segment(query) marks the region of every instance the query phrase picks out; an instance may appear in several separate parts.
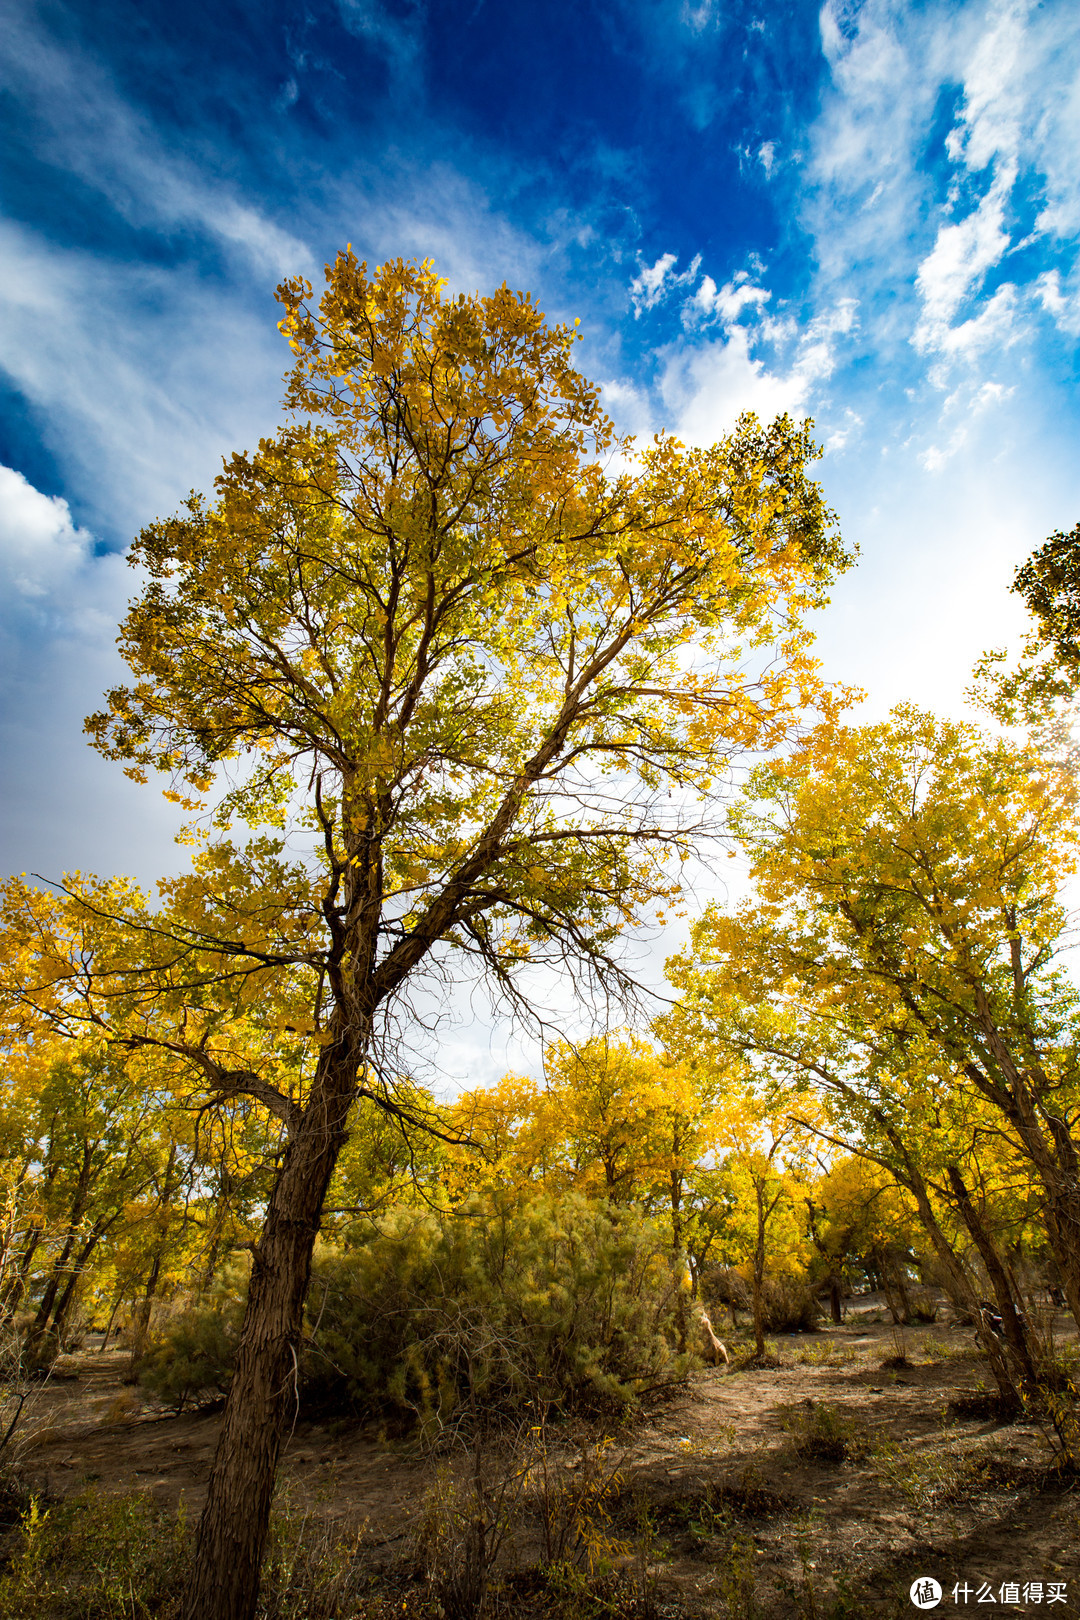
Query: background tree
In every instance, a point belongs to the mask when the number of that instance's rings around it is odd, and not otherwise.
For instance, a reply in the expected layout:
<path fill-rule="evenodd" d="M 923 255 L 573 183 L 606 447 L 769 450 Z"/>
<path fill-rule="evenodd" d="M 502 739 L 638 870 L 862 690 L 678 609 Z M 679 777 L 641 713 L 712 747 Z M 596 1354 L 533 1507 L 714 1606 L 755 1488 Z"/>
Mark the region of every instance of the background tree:
<path fill-rule="evenodd" d="M 1074 867 L 1077 828 L 1074 781 L 1032 750 L 902 709 L 890 725 L 824 734 L 788 764 L 757 779 L 767 813 L 744 821 L 766 905 L 800 907 L 809 924 L 796 948 L 813 967 L 816 996 L 844 1003 L 845 1018 L 894 1042 L 900 1032 L 916 1072 L 951 1071 L 954 1086 L 971 1089 L 998 1114 L 1045 1189 L 1048 1236 L 1063 1272 L 1073 1314 L 1080 1322 L 1080 1199 L 1077 1194 L 1078 1146 L 1072 1133 L 1077 1093 L 1077 996 L 1058 964 L 1067 924 L 1059 889 Z"/>
<path fill-rule="evenodd" d="M 566 970 L 582 985 L 625 994 L 617 941 L 678 892 L 678 868 L 731 754 L 778 743 L 819 690 L 804 620 L 846 558 L 806 463 L 815 450 L 805 429 L 744 419 L 733 436 L 704 451 L 662 437 L 627 455 L 631 470 L 608 479 L 599 459 L 614 443 L 594 390 L 570 365 L 573 331 L 547 325 L 529 297 L 502 288 L 490 297 L 451 298 L 428 266 L 392 263 L 370 276 L 350 252 L 337 257 L 317 312 L 300 280 L 280 289 L 296 363 L 285 400 L 294 424 L 225 465 L 213 505 L 194 497 L 183 515 L 147 528 L 130 553 L 149 581 L 122 626 L 121 649 L 136 679 L 88 723 L 97 746 L 138 775 L 162 770 L 193 809 L 213 794 L 214 810 L 191 874 L 164 886 L 158 911 L 92 884 L 71 885 L 80 927 L 100 933 L 91 957 L 43 940 L 37 897 L 13 892 L 10 996 L 21 1005 L 77 1006 L 121 1040 L 160 1042 L 207 1105 L 261 1107 L 281 1128 L 282 1149 L 253 1261 L 246 1316 L 205 1507 L 187 1613 L 196 1620 L 251 1616 L 315 1235 L 356 1101 L 407 1114 L 394 1089 L 417 976 L 483 973 L 513 1006 L 526 1007 L 521 968 Z M 229 827 L 254 829 L 246 845 L 229 840 Z"/>
<path fill-rule="evenodd" d="M 1012 588 L 1023 600 L 1035 619 L 1037 643 L 1048 650 L 1063 676 L 1074 689 L 1080 681 L 1080 523 L 1071 532 L 1055 531 L 1017 572 Z"/>
<path fill-rule="evenodd" d="M 793 1247 L 805 1249 L 805 1226 L 800 1217 L 805 1183 L 804 1163 L 805 1133 L 788 1112 L 793 1099 L 777 1086 L 756 1087 L 747 1085 L 732 1090 L 726 1099 L 723 1135 L 730 1144 L 723 1166 L 731 1193 L 732 1221 L 728 1232 L 749 1263 L 756 1357 L 765 1357 L 766 1306 L 765 1285 L 768 1262 L 781 1252 L 788 1258 Z M 778 1240 L 776 1228 L 788 1228 Z"/>
<path fill-rule="evenodd" d="M 698 1205 L 698 1173 L 717 1145 L 716 1083 L 711 1070 L 680 1061 L 627 1031 L 615 1031 L 579 1043 L 557 1042 L 545 1049 L 545 1085 L 542 1089 L 529 1079 L 507 1076 L 499 1086 L 470 1093 L 458 1100 L 457 1117 L 470 1142 L 456 1155 L 466 1167 L 465 1178 L 476 1184 L 478 1156 L 497 1180 L 524 1188 L 532 1181 L 554 1192 L 573 1188 L 614 1208 L 632 1205 L 664 1222 L 670 1233 L 671 1267 L 678 1291 L 680 1349 L 685 1349 L 687 1327 L 684 1279 L 692 1259 L 687 1242 Z"/>
<path fill-rule="evenodd" d="M 975 1242 L 974 1204 L 961 1193 L 965 1161 L 983 1161 L 994 1134 L 1038 1190 L 1048 1239 L 1076 1313 L 1075 1228 L 1076 992 L 1057 966 L 1066 920 L 1057 893 L 1073 862 L 1075 806 L 1071 779 L 1033 751 L 903 709 L 885 726 L 821 732 L 787 761 L 756 775 L 757 804 L 737 818 L 752 856 L 760 897 L 728 916 L 713 907 L 695 933 L 696 953 L 672 964 L 673 977 L 687 993 L 680 1017 L 719 1043 L 786 1067 L 828 1096 L 834 1141 L 879 1162 L 911 1196 L 954 1297 L 977 1315 L 972 1283 L 947 1229 L 958 1214 Z M 980 1232 L 977 1242 L 991 1282 L 989 1251 Z M 1027 1356 L 1017 1336 L 1016 1361 L 1022 1368 Z M 997 1369 L 1015 1397 L 1011 1376 Z"/>
<path fill-rule="evenodd" d="M 1055 531 L 1016 572 L 1012 590 L 1022 597 L 1034 621 L 1023 641 L 1019 658 L 1012 661 L 1002 648 L 984 655 L 977 666 L 973 698 L 1007 726 L 1021 725 L 1040 739 L 1044 748 L 1076 766 L 1076 699 L 1080 681 L 1080 523 L 1071 532 Z"/>

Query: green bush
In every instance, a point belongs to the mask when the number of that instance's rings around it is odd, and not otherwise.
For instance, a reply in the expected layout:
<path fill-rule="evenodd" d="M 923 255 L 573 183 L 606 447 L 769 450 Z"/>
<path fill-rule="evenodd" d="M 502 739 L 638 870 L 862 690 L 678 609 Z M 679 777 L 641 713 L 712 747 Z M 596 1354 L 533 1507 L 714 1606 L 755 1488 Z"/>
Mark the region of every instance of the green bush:
<path fill-rule="evenodd" d="M 802 1406 L 780 1408 L 781 1422 L 791 1438 L 792 1449 L 797 1457 L 807 1461 L 837 1463 L 864 1454 L 866 1446 L 851 1415 L 828 1403 L 815 1403 L 811 1401 Z"/>
<path fill-rule="evenodd" d="M 115 1497 L 91 1491 L 45 1509 L 34 1500 L 6 1541 L 6 1566 L 0 1574 L 0 1614 L 7 1620 L 177 1620 L 194 1549 L 184 1514 L 159 1506 L 144 1492 Z M 359 1533 L 295 1507 L 285 1494 L 275 1503 L 256 1616 L 265 1620 L 437 1620 L 433 1608 L 394 1587 L 382 1594 L 375 1589 L 380 1570 L 365 1559 Z"/>
<path fill-rule="evenodd" d="M 641 1216 L 571 1194 L 559 1200 L 541 1197 L 528 1204 L 476 1200 L 449 1215 L 401 1209 L 389 1215 L 348 1251 L 317 1256 L 308 1301 L 300 1396 L 309 1411 L 391 1418 L 404 1424 L 446 1422 L 463 1407 L 519 1411 L 530 1400 L 539 1411 L 612 1412 L 634 1406 L 643 1389 L 682 1376 L 687 1361 L 676 1354 L 675 1291 L 663 1239 Z M 244 1307 L 238 1286 L 184 1305 L 157 1330 L 137 1370 L 141 1385 L 175 1411 L 226 1392 Z"/>
<path fill-rule="evenodd" d="M 137 1363 L 138 1382 L 161 1402 L 179 1414 L 186 1406 L 199 1404 L 224 1395 L 230 1382 L 245 1301 L 237 1293 L 221 1291 L 212 1296 L 196 1297 L 172 1314 L 152 1337 L 147 1350 Z"/>
<path fill-rule="evenodd" d="M 24 1515 L 7 1569 L 0 1579 L 0 1613 L 12 1620 L 117 1620 L 167 1620 L 178 1612 L 187 1551 L 186 1529 L 182 1519 L 161 1509 L 145 1494 L 117 1497 L 86 1494 L 43 1510 L 35 1500 Z"/>
<path fill-rule="evenodd" d="M 718 1265 L 710 1267 L 703 1272 L 700 1279 L 701 1295 L 710 1313 L 718 1312 L 718 1307 L 727 1307 L 732 1313 L 733 1325 L 737 1323 L 738 1313 L 749 1315 L 752 1311 L 752 1293 L 750 1285 L 735 1267 Z"/>
<path fill-rule="evenodd" d="M 302 1367 L 302 1391 L 310 1403 L 367 1414 L 395 1412 L 407 1420 L 444 1422 L 465 1405 L 489 1413 L 501 1408 L 519 1412 L 525 1403 L 565 1411 L 609 1411 L 631 1408 L 644 1389 L 682 1375 L 686 1361 L 675 1354 L 675 1289 L 660 1234 L 638 1216 L 572 1195 L 556 1200 L 542 1197 L 526 1205 L 475 1201 L 447 1217 L 400 1210 L 379 1225 L 366 1242 L 346 1253 L 318 1259 L 309 1296 L 310 1341 Z"/>
<path fill-rule="evenodd" d="M 806 1331 L 813 1331 L 822 1314 L 811 1286 L 794 1277 L 781 1275 L 764 1279 L 765 1331 L 771 1333 Z"/>

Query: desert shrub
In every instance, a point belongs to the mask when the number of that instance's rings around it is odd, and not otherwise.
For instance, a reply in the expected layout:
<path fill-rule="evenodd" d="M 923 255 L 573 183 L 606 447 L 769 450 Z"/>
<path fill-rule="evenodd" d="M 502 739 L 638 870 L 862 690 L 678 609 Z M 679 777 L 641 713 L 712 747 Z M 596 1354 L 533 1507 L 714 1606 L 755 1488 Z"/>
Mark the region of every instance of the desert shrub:
<path fill-rule="evenodd" d="M 793 1498 L 773 1488 L 754 1465 L 748 1465 L 739 1475 L 723 1480 L 711 1480 L 686 1494 L 681 1493 L 660 1508 L 660 1521 L 665 1528 L 689 1529 L 693 1534 L 706 1536 L 719 1534 L 726 1530 L 734 1517 L 745 1519 L 766 1519 L 789 1514 L 794 1506 Z"/>
<path fill-rule="evenodd" d="M 380 1224 L 365 1242 L 346 1253 L 319 1258 L 309 1296 L 310 1342 L 302 1368 L 302 1390 L 308 1402 L 367 1413 L 382 1412 L 438 1424 L 466 1406 L 489 1414 L 533 1401 L 537 1409 L 611 1411 L 632 1407 L 644 1389 L 682 1375 L 686 1363 L 675 1354 L 675 1292 L 662 1238 L 642 1217 L 570 1195 L 558 1200 L 542 1197 L 527 1204 L 474 1201 L 450 1217 L 399 1210 Z"/>
<path fill-rule="evenodd" d="M 178 1414 L 187 1406 L 200 1404 L 225 1394 L 230 1381 L 244 1308 L 244 1300 L 235 1293 L 222 1290 L 211 1296 L 194 1296 L 176 1310 L 158 1327 L 137 1367 L 138 1382 L 151 1394 Z"/>
<path fill-rule="evenodd" d="M 854 1345 L 830 1338 L 818 1343 L 812 1341 L 794 1349 L 790 1352 L 792 1360 L 798 1365 L 818 1367 L 837 1367 L 848 1366 L 861 1360 L 860 1350 Z"/>
<path fill-rule="evenodd" d="M 791 1447 L 796 1456 L 806 1461 L 838 1463 L 865 1453 L 865 1444 L 852 1417 L 829 1403 L 808 1402 L 801 1406 L 781 1409 L 781 1421 L 790 1438 Z"/>
<path fill-rule="evenodd" d="M 927 1324 L 936 1323 L 941 1303 L 929 1288 L 918 1287 L 909 1289 L 909 1300 L 910 1306 L 909 1321 Z"/>
<path fill-rule="evenodd" d="M 764 1278 L 765 1331 L 769 1333 L 812 1331 L 822 1314 L 811 1286 L 796 1278 L 785 1275 Z"/>
<path fill-rule="evenodd" d="M 309 1508 L 294 1500 L 286 1489 L 278 1492 L 271 1520 L 270 1532 L 261 1574 L 258 1620 L 380 1620 L 391 1611 L 398 1618 L 416 1611 L 388 1598 L 384 1604 L 373 1601 L 375 1574 L 365 1555 L 363 1530 L 312 1513 Z"/>
<path fill-rule="evenodd" d="M 714 1266 L 707 1269 L 700 1278 L 700 1291 L 710 1313 L 722 1305 L 732 1311 L 733 1321 L 739 1312 L 749 1315 L 752 1310 L 752 1295 L 750 1285 L 736 1268 L 727 1266 Z"/>
<path fill-rule="evenodd" d="M 782 1274 L 765 1277 L 763 1284 L 764 1328 L 767 1333 L 811 1331 L 822 1313 L 810 1284 L 789 1275 Z M 710 1311 L 718 1305 L 726 1306 L 732 1313 L 733 1321 L 739 1312 L 750 1318 L 753 1310 L 752 1284 L 735 1268 L 717 1266 L 709 1269 L 702 1276 L 700 1284 L 703 1297 Z"/>
<path fill-rule="evenodd" d="M 6 1544 L 7 1560 L 0 1578 L 0 1613 L 8 1620 L 175 1620 L 180 1613 L 184 1584 L 191 1567 L 192 1545 L 185 1515 L 159 1506 L 144 1491 L 118 1497 L 90 1492 L 47 1507 L 33 1500 Z M 396 1589 L 377 1590 L 379 1571 L 367 1561 L 359 1532 L 299 1510 L 285 1494 L 275 1503 L 257 1610 L 259 1620 L 438 1620 L 429 1603 Z"/>
<path fill-rule="evenodd" d="M 964 1448 L 953 1439 L 952 1443 L 938 1444 L 928 1448 L 879 1443 L 873 1452 L 880 1474 L 890 1484 L 896 1487 L 921 1511 L 945 1505 L 976 1501 L 990 1492 L 1015 1489 L 1019 1486 L 1039 1490 L 1056 1480 L 1053 1462 L 1045 1458 L 1034 1461 L 1004 1457 L 996 1448 L 979 1445 Z"/>
<path fill-rule="evenodd" d="M 27 1325 L 20 1336 L 20 1351 L 22 1368 L 27 1377 L 40 1378 L 51 1372 L 62 1351 L 57 1333 L 52 1329 L 36 1333 Z"/>

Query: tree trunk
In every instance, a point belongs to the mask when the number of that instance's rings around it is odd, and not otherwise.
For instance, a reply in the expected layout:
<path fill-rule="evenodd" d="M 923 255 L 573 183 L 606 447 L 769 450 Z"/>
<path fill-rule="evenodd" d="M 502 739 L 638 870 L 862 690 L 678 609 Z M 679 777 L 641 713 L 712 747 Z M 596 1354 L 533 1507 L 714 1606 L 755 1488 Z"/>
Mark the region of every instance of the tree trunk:
<path fill-rule="evenodd" d="M 75 1231 L 70 1231 L 47 1282 L 37 1311 L 27 1337 L 27 1356 L 30 1361 L 34 1360 L 45 1336 L 59 1289 L 75 1240 Z"/>
<path fill-rule="evenodd" d="M 893 1285 L 893 1275 L 888 1255 L 885 1250 L 876 1245 L 871 1253 L 874 1267 L 874 1274 L 879 1289 L 883 1294 L 894 1325 L 902 1325 L 906 1317 Z"/>
<path fill-rule="evenodd" d="M 828 1266 L 826 1281 L 829 1293 L 831 1319 L 835 1325 L 842 1323 L 842 1267 L 850 1242 L 850 1232 L 845 1234 L 839 1260 L 830 1250 L 818 1231 L 815 1206 L 812 1199 L 808 1196 L 805 1200 L 808 1213 L 808 1231 L 815 1248 Z"/>
<path fill-rule="evenodd" d="M 898 1138 L 894 1136 L 894 1144 L 900 1152 L 904 1166 L 903 1183 L 913 1195 L 921 1223 L 929 1236 L 944 1275 L 948 1280 L 947 1290 L 951 1298 L 970 1314 L 980 1343 L 985 1353 L 1004 1406 L 1013 1411 L 1020 1409 L 1021 1401 L 1009 1364 L 1000 1344 L 983 1319 L 976 1294 L 962 1262 L 938 1222 L 922 1173 L 903 1147 Z"/>
<path fill-rule="evenodd" d="M 159 1233 L 160 1240 L 154 1254 L 143 1297 L 134 1315 L 129 1377 L 134 1379 L 138 1363 L 144 1354 L 148 1338 L 153 1305 L 159 1282 L 168 1238 L 166 1221 Z M 177 1149 L 174 1142 L 170 1147 L 157 1200 L 158 1209 L 164 1217 L 172 1192 L 172 1173 L 177 1159 Z"/>
<path fill-rule="evenodd" d="M 686 1257 L 683 1238 L 682 1201 L 682 1179 L 673 1168 L 670 1174 L 670 1190 L 672 1237 L 672 1274 L 675 1291 L 677 1346 L 680 1354 L 686 1354 L 688 1338 L 688 1304 L 683 1281 L 686 1270 Z"/>
<path fill-rule="evenodd" d="M 757 1234 L 753 1273 L 753 1313 L 755 1337 L 755 1356 L 764 1358 L 765 1350 L 764 1325 L 764 1285 L 766 1217 L 764 1203 L 764 1193 L 761 1186 L 756 1186 L 757 1222 Z"/>
<path fill-rule="evenodd" d="M 956 1166 L 949 1165 L 947 1172 L 961 1215 L 983 1260 L 1001 1319 L 1007 1345 L 1020 1375 L 1021 1384 L 1033 1394 L 1038 1390 L 1038 1375 L 1028 1330 L 1016 1306 L 1005 1268 L 992 1237 L 978 1214 L 959 1170 Z"/>
<path fill-rule="evenodd" d="M 74 1299 L 78 1281 L 93 1251 L 100 1241 L 104 1233 L 114 1222 L 110 1221 L 103 1225 L 97 1224 L 84 1244 L 70 1269 L 68 1279 L 53 1316 L 52 1327 L 56 1335 L 58 1348 L 61 1348 L 67 1317 Z"/>
<path fill-rule="evenodd" d="M 913 1318 L 902 1265 L 897 1261 L 893 1252 L 889 1249 L 883 1249 L 881 1253 L 881 1272 L 882 1284 L 889 1310 L 895 1325 L 906 1325 Z"/>
<path fill-rule="evenodd" d="M 195 1567 L 185 1600 L 184 1620 L 250 1620 L 254 1613 L 282 1434 L 296 1395 L 297 1354 L 313 1250 L 328 1186 L 345 1138 L 345 1123 L 362 1059 L 343 1043 L 326 1049 L 307 1105 L 288 1142 L 260 1238 L 254 1249 L 247 1307 L 205 1505 L 198 1527 Z"/>
<path fill-rule="evenodd" d="M 200 1292 L 207 1292 L 213 1284 L 216 1274 L 221 1238 L 220 1228 L 211 1240 L 207 1253 L 201 1279 Z"/>
<path fill-rule="evenodd" d="M 115 1299 L 100 1348 L 100 1353 L 104 1354 L 107 1349 L 112 1330 L 123 1300 L 122 1290 Z"/>
<path fill-rule="evenodd" d="M 1075 1323 L 1080 1327 L 1080 1217 L 1077 1210 L 1077 1198 L 1074 1191 L 1068 1189 L 1064 1192 L 1052 1193 L 1046 1209 L 1047 1232 L 1052 1252 L 1058 1267 L 1063 1290 Z"/>
<path fill-rule="evenodd" d="M 129 1375 L 134 1380 L 138 1364 L 146 1350 L 154 1300 L 160 1276 L 163 1250 L 159 1249 L 155 1255 L 143 1294 L 133 1314 Z"/>

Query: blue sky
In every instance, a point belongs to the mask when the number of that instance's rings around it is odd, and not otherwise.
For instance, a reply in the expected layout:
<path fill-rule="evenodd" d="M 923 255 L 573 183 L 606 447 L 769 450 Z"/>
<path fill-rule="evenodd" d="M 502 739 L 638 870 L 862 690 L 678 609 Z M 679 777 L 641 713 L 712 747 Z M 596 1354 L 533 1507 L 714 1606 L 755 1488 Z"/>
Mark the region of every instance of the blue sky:
<path fill-rule="evenodd" d="M 819 624 L 828 673 L 867 686 L 874 714 L 905 696 L 954 712 L 979 650 L 1018 636 L 1023 618 L 1007 591 L 1013 569 L 1048 532 L 1080 519 L 1080 272 L 1080 29 L 1073 0 L 1020 3 L 682 3 L 678 0 L 441 0 L 199 0 L 65 5 L 7 0 L 0 53 L 0 659 L 3 870 L 123 869 L 147 879 L 176 865 L 170 809 L 85 748 L 80 721 L 120 672 L 112 640 L 130 585 L 119 554 L 138 528 L 211 480 L 222 456 L 275 427 L 284 354 L 272 292 L 282 275 L 319 269 L 348 240 L 368 259 L 428 254 L 456 288 L 529 287 L 552 316 L 582 318 L 581 360 L 622 428 L 710 441 L 745 407 L 811 413 L 827 449 L 820 476 L 861 559 Z"/>

